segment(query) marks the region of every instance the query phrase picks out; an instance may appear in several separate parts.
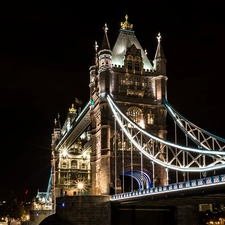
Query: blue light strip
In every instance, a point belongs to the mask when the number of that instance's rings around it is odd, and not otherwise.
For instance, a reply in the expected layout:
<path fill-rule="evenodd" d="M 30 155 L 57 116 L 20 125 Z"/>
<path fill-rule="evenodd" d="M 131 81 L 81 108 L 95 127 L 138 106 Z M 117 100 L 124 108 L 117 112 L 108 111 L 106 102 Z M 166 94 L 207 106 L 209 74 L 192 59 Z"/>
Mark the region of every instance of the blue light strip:
<path fill-rule="evenodd" d="M 135 179 L 138 183 L 139 189 L 141 189 L 142 179 L 143 176 L 143 185 L 144 183 L 147 187 L 148 189 L 151 185 L 151 180 L 149 176 L 146 172 L 142 171 L 144 172 L 134 170 L 133 172 L 133 176 L 131 173 L 131 171 L 126 171 L 124 174 L 125 176 L 129 176 Z"/>
<path fill-rule="evenodd" d="M 221 175 L 200 179 L 184 182 L 176 183 L 167 185 L 165 186 L 161 186 L 153 188 L 142 190 L 144 191 L 139 191 L 129 192 L 118 194 L 112 195 L 110 200 L 113 201 L 118 201 L 124 199 L 132 199 L 143 196 L 147 196 L 164 194 L 170 192 L 178 192 L 182 190 L 200 189 L 198 188 L 204 189 L 204 187 L 215 186 L 225 185 L 225 174 Z"/>

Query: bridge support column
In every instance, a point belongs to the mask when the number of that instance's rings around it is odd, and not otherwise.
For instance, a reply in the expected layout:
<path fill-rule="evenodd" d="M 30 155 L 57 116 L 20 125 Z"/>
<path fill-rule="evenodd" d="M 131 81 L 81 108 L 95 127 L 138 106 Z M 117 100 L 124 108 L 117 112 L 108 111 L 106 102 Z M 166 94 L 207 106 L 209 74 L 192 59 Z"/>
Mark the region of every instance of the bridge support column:
<path fill-rule="evenodd" d="M 198 205 L 186 205 L 182 206 L 177 206 L 176 209 L 175 214 L 176 220 L 176 224 L 179 225 L 199 225 L 199 210 Z"/>

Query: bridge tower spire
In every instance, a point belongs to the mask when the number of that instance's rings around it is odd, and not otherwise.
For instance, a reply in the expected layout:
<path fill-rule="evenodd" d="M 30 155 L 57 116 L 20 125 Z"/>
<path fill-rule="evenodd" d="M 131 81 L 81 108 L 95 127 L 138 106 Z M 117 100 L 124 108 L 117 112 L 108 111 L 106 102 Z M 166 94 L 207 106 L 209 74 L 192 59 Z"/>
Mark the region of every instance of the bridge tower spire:
<path fill-rule="evenodd" d="M 108 29 L 107 25 L 104 26 L 104 37 L 99 49 L 95 46 L 97 54 L 95 62 L 95 68 L 98 68 L 96 73 L 93 77 L 94 71 L 94 66 L 90 77 L 94 78 L 96 84 L 92 83 L 91 92 L 91 98 L 93 102 L 90 113 L 92 124 L 91 132 L 92 134 L 92 154 L 91 158 L 92 170 L 92 193 L 100 195 L 104 194 L 108 194 L 113 190 L 118 193 L 128 189 L 133 190 L 141 187 L 129 187 L 130 181 L 121 177 L 129 177 L 133 175 L 139 177 L 146 171 L 151 179 L 152 184 L 155 180 L 160 184 L 167 184 L 167 178 L 165 170 L 154 164 L 154 170 L 151 163 L 147 162 L 149 168 L 143 168 L 139 153 L 130 144 L 129 140 L 122 135 L 118 128 L 114 128 L 113 119 L 106 97 L 107 93 L 111 95 L 119 107 L 123 109 L 124 113 L 140 126 L 143 127 L 155 135 L 165 139 L 166 137 L 166 117 L 165 108 L 162 102 L 162 98 L 166 96 L 166 68 L 161 65 L 166 62 L 161 45 L 161 39 L 158 38 L 158 44 L 155 59 L 149 60 L 146 53 L 143 49 L 136 37 L 133 30 L 133 25 L 129 23 L 127 14 L 124 22 L 121 22 L 121 26 L 118 37 L 111 51 L 107 33 Z M 118 158 L 117 171 L 115 171 L 115 157 L 122 157 L 122 151 L 124 155 L 124 161 L 130 161 L 131 153 L 134 160 L 133 165 L 127 166 L 123 169 L 122 160 Z M 115 148 L 117 148 L 119 156 L 115 156 Z M 115 177 L 117 173 L 118 177 Z"/>
<path fill-rule="evenodd" d="M 158 43 L 154 59 L 154 66 L 156 71 L 162 75 L 166 75 L 166 63 L 167 61 L 165 56 L 163 50 L 161 42 L 162 41 L 162 37 L 160 33 L 159 32 L 157 37 Z"/>
<path fill-rule="evenodd" d="M 90 72 L 91 80 L 92 80 L 90 88 L 91 88 L 91 108 L 90 115 L 92 123 L 92 131 L 91 129 L 93 143 L 92 148 L 92 155 L 91 159 L 92 169 L 92 193 L 97 195 L 108 194 L 110 190 L 110 169 L 111 171 L 110 162 L 110 134 L 109 109 L 106 97 L 106 95 L 109 91 L 110 87 L 110 81 L 112 70 L 112 53 L 109 42 L 107 33 L 108 29 L 106 23 L 103 28 L 104 34 L 102 42 L 99 49 L 97 43 L 95 43 L 96 56 L 95 57 L 95 66 L 92 66 Z"/>
<path fill-rule="evenodd" d="M 167 98 L 167 90 L 166 79 L 167 81 L 166 72 L 166 65 L 167 61 L 164 54 L 161 42 L 162 41 L 162 37 L 160 33 L 159 32 L 157 37 L 158 43 L 155 55 L 153 62 L 154 64 L 154 68 L 158 76 L 157 81 L 157 93 L 157 101 L 160 105 L 162 102 L 162 98 L 168 99 Z"/>
<path fill-rule="evenodd" d="M 63 126 L 61 133 L 62 136 L 59 142 L 53 138 L 53 152 L 59 155 L 58 171 L 57 180 L 58 195 L 62 194 L 61 190 L 67 194 L 73 190 L 75 194 L 82 191 L 77 187 L 77 182 L 81 180 L 86 182 L 87 193 L 94 195 L 104 195 L 146 188 L 153 184 L 166 185 L 168 178 L 166 172 L 162 167 L 151 162 L 133 145 L 128 137 L 124 135 L 123 131 L 116 122 L 107 95 L 110 95 L 118 108 L 136 124 L 152 134 L 161 138 L 166 139 L 166 112 L 165 107 L 162 101 L 167 95 L 166 82 L 167 82 L 166 71 L 166 61 L 162 49 L 160 36 L 158 39 L 158 44 L 156 54 L 154 59 L 149 59 L 145 51 L 142 47 L 137 38 L 133 29 L 133 24 L 130 23 L 128 15 L 125 15 L 125 22 L 121 22 L 121 25 L 117 39 L 112 49 L 108 37 L 108 26 L 105 24 L 103 28 L 103 37 L 102 41 L 99 45 L 95 41 L 94 48 L 95 50 L 94 59 L 89 69 L 90 83 L 89 81 L 90 93 L 90 102 L 85 106 L 83 110 L 75 113 L 72 106 L 71 115 Z M 150 146 L 163 158 L 165 154 L 160 146 Z M 140 133 L 135 138 L 142 138 Z M 144 148 L 144 143 L 141 142 Z M 55 136 L 58 132 L 54 133 Z"/>

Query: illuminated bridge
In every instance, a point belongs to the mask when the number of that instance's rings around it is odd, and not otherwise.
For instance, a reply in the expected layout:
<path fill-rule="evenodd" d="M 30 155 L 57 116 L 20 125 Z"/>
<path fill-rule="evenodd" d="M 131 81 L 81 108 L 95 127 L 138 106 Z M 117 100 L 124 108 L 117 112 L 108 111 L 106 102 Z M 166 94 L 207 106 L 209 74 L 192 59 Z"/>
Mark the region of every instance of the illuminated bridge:
<path fill-rule="evenodd" d="M 95 42 L 93 65 L 89 68 L 90 84 L 90 101 L 81 109 L 81 102 L 78 98 L 69 110 L 64 123 L 61 127 L 60 116 L 55 121 L 55 125 L 52 136 L 52 149 L 50 182 L 47 189 L 46 198 L 42 195 L 41 200 L 37 204 L 47 204 L 58 215 L 75 224 L 90 225 L 90 224 L 115 225 L 137 224 L 141 221 L 143 225 L 148 223 L 151 216 L 151 224 L 177 224 L 198 224 L 193 217 L 197 211 L 195 205 L 225 202 L 223 191 L 225 184 L 225 140 L 197 126 L 185 118 L 173 108 L 167 99 L 167 83 L 166 60 L 162 47 L 161 34 L 157 36 L 157 45 L 154 60 L 149 60 L 134 33 L 133 26 L 128 21 L 128 16 L 126 16 L 113 49 L 110 46 L 107 32 L 108 28 L 105 23 L 103 40 L 100 46 Z M 168 140 L 167 133 L 168 126 L 167 117 L 171 117 L 174 125 L 174 141 Z M 159 222 L 154 219 L 155 214 L 164 221 Z M 169 222 L 170 214 L 174 220 Z M 101 214 L 103 210 L 108 217 Z M 94 215 L 90 219 L 87 215 Z M 155 212 L 149 214 L 148 211 Z"/>
<path fill-rule="evenodd" d="M 148 132 L 142 127 L 142 123 L 137 124 L 130 119 L 129 116 L 125 115 L 111 97 L 108 93 L 107 98 L 112 115 L 115 132 L 119 130 L 123 141 L 128 138 L 130 145 L 129 153 L 130 157 L 126 157 L 125 146 L 117 149 L 115 148 L 117 139 L 113 137 L 114 149 L 113 154 L 116 155 L 120 152 L 119 157 L 114 157 L 114 173 L 119 175 L 121 180 L 121 191 L 118 193 L 115 192 L 110 195 L 109 201 L 116 207 L 123 211 L 131 210 L 135 207 L 138 211 L 147 210 L 154 210 L 151 208 L 157 206 L 157 210 L 161 212 L 166 207 L 169 213 L 172 213 L 170 207 L 176 205 L 181 207 L 184 204 L 205 204 L 222 203 L 225 199 L 223 192 L 225 186 L 224 161 L 224 144 L 225 140 L 210 133 L 198 127 L 183 117 L 164 99 L 163 104 L 174 121 L 176 126 L 181 130 L 184 135 L 186 141 L 186 145 L 182 145 L 162 139 Z M 88 103 L 84 109 L 77 118 L 74 126 L 80 129 L 74 129 L 78 135 L 83 123 L 87 127 L 88 122 L 87 117 L 92 109 L 92 105 Z M 160 165 L 166 173 L 166 181 L 164 185 L 156 185 L 153 181 L 155 178 L 155 166 Z M 71 190 L 77 190 L 78 196 L 91 196 L 91 193 L 82 193 L 83 186 L 80 191 L 78 186 Z M 71 194 L 61 192 L 58 196 L 60 204 L 65 204 L 61 201 L 67 196 Z M 174 175 L 174 181 L 170 183 L 170 174 Z M 138 171 L 136 166 L 137 160 L 140 161 Z M 152 175 L 147 169 L 150 164 Z M 138 159 L 132 160 L 138 154 Z M 52 172 L 49 180 L 52 181 Z M 125 162 L 129 165 L 129 170 Z M 115 224 L 118 224 L 118 220 L 116 220 Z M 118 137 L 117 133 L 114 137 Z M 178 130 L 175 129 L 178 135 Z M 91 146 L 86 143 L 86 146 Z M 130 162 L 126 161 L 129 158 Z"/>

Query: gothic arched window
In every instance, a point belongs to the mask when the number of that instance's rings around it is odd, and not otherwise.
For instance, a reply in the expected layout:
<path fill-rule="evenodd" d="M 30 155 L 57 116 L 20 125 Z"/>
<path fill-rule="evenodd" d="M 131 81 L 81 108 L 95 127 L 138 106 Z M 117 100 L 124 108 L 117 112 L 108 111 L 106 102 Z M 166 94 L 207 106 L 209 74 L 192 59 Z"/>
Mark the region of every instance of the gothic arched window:
<path fill-rule="evenodd" d="M 134 122 L 138 124 L 139 123 L 140 123 L 142 112 L 143 111 L 139 108 L 137 107 L 130 107 L 127 112 L 127 114 Z"/>

